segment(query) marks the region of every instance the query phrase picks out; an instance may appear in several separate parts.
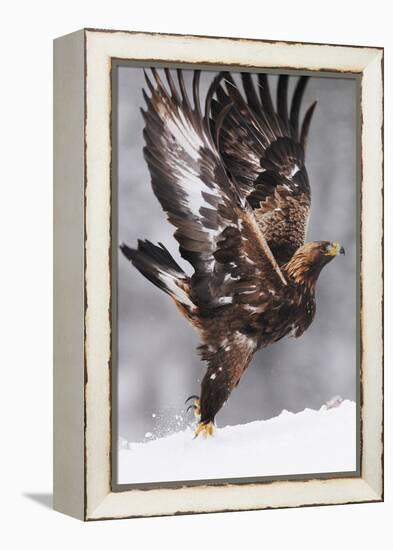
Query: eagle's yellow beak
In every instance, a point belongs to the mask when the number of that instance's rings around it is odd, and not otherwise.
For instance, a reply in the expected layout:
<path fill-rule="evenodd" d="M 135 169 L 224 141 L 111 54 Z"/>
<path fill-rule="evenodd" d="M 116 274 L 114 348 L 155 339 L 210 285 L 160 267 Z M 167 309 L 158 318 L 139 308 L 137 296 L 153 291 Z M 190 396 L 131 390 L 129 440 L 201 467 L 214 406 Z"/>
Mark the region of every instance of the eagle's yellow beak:
<path fill-rule="evenodd" d="M 341 254 L 345 255 L 345 251 L 344 249 L 339 243 L 333 242 L 325 253 L 325 255 L 330 256 L 336 256 L 340 254 Z"/>

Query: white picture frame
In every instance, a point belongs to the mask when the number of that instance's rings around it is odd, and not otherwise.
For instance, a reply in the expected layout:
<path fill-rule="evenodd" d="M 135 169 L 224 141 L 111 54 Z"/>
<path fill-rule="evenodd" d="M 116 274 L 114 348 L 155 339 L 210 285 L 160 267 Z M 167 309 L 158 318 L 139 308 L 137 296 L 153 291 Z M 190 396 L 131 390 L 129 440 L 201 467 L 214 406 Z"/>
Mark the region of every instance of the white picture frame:
<path fill-rule="evenodd" d="M 55 217 L 54 250 L 55 296 L 54 363 L 54 509 L 83 520 L 135 517 L 379 501 L 383 500 L 383 256 L 383 54 L 382 48 L 279 42 L 213 37 L 171 35 L 85 29 L 55 40 L 54 47 L 54 211 Z M 201 483 L 190 486 L 112 490 L 111 384 L 111 268 L 111 77 L 112 63 L 119 60 L 131 60 L 138 64 L 160 63 L 294 71 L 344 73 L 357 74 L 360 83 L 359 110 L 361 123 L 359 141 L 360 195 L 360 420 L 359 424 L 360 446 L 359 472 L 356 476 L 250 482 L 209 485 Z"/>

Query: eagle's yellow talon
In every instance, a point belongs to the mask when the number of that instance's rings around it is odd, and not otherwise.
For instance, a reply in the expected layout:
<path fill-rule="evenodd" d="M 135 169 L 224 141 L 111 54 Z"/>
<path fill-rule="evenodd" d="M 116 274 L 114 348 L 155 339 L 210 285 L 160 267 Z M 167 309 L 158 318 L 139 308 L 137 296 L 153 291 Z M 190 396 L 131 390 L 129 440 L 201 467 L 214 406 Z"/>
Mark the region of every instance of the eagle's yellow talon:
<path fill-rule="evenodd" d="M 187 414 L 190 409 L 194 410 L 193 411 L 194 415 L 198 421 L 201 415 L 200 403 L 200 399 L 196 396 L 190 396 L 185 402 L 185 404 L 192 399 L 194 400 L 192 404 L 187 407 Z"/>
<path fill-rule="evenodd" d="M 213 436 L 214 432 L 214 425 L 211 421 L 207 423 L 199 423 L 196 430 L 194 438 L 198 437 L 201 434 L 206 438 L 210 436 Z"/>

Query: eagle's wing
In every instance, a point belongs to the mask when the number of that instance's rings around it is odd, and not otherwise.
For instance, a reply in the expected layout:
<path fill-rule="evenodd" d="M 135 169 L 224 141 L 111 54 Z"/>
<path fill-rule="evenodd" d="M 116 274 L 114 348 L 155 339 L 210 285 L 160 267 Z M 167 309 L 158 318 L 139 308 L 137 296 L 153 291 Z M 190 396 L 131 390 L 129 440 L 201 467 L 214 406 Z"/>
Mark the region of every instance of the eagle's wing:
<path fill-rule="evenodd" d="M 150 95 L 143 91 L 148 110 L 142 111 L 146 124 L 144 130 L 145 146 L 144 153 L 150 171 L 153 190 L 171 222 L 176 228 L 175 237 L 179 243 L 181 256 L 193 265 L 195 272 L 192 278 L 192 298 L 196 304 L 212 307 L 240 300 L 240 294 L 255 289 L 257 276 L 261 286 L 263 280 L 273 279 L 277 285 L 285 285 L 286 281 L 256 221 L 249 205 L 228 176 L 212 136 L 209 121 L 212 97 L 215 89 L 213 85 L 207 94 L 204 113 L 202 113 L 199 98 L 199 71 L 194 71 L 193 86 L 193 105 L 191 105 L 185 89 L 182 72 L 178 71 L 178 87 L 174 83 L 170 71 L 166 71 L 167 86 L 163 83 L 158 72 L 152 68 L 154 82 L 145 76 Z M 233 286 L 235 282 L 239 283 L 245 275 L 242 287 Z"/>
<path fill-rule="evenodd" d="M 288 113 L 288 76 L 284 75 L 279 76 L 277 90 L 277 109 L 274 108 L 269 89 L 267 75 L 258 74 L 258 94 L 250 73 L 242 73 L 241 78 L 244 91 L 243 95 L 230 73 L 221 73 L 221 83 L 215 86 L 216 98 L 212 101 L 211 118 L 212 131 L 226 168 L 237 183 L 242 195 L 246 197 L 254 212 L 258 222 L 275 257 L 280 265 L 288 261 L 298 247 L 304 244 L 311 200 L 309 182 L 305 166 L 305 149 L 308 132 L 312 116 L 316 103 L 312 104 L 307 111 L 299 130 L 299 117 L 302 100 L 308 77 L 300 77 L 295 88 L 289 114 Z"/>

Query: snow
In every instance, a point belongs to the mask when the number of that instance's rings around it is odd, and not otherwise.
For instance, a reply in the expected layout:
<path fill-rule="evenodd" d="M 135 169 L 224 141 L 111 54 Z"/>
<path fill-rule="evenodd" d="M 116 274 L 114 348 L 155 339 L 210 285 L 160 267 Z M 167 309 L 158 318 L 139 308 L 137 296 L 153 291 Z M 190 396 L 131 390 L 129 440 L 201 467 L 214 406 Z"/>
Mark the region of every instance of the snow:
<path fill-rule="evenodd" d="M 284 410 L 279 416 L 265 421 L 257 421 L 242 425 L 217 428 L 213 437 L 207 438 L 200 437 L 193 439 L 194 427 L 160 438 L 141 443 L 129 443 L 122 437 L 119 442 L 118 465 L 118 483 L 135 483 L 268 476 L 356 471 L 356 407 L 355 402 L 333 398 L 318 411 L 309 409 L 295 414 Z"/>

